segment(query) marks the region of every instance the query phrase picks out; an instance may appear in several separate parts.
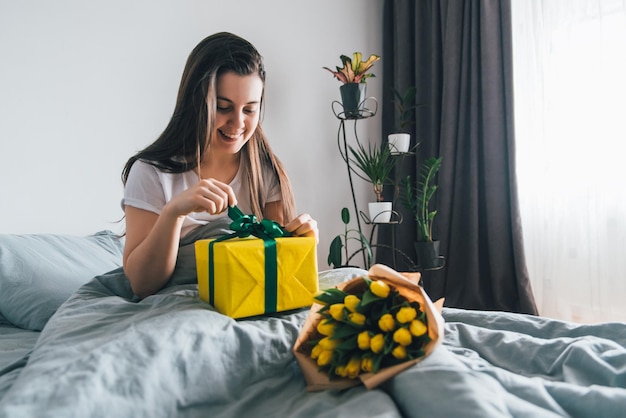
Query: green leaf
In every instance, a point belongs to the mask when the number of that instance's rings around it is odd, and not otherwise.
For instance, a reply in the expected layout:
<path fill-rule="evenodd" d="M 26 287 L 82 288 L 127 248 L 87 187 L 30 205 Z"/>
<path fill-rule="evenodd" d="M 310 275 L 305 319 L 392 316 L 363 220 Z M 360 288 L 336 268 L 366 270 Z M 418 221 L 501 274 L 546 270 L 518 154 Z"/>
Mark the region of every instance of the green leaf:
<path fill-rule="evenodd" d="M 372 372 L 376 374 L 379 370 L 381 366 L 382 361 L 384 357 L 384 355 L 380 354 L 381 355 L 376 355 L 373 360 L 372 368 Z"/>
<path fill-rule="evenodd" d="M 342 265 L 342 255 L 343 243 L 340 236 L 338 234 L 333 240 L 330 245 L 328 259 L 328 265 L 336 268 Z"/>
<path fill-rule="evenodd" d="M 393 338 L 392 333 L 386 333 L 384 339 L 385 342 L 383 352 L 386 355 L 390 354 L 393 350 L 395 345 Z"/>
<path fill-rule="evenodd" d="M 371 303 L 368 307 L 370 308 L 370 312 L 369 316 L 372 320 L 377 322 L 385 313 L 389 313 L 389 310 L 386 305 L 386 299 L 382 299 L 378 298 L 378 303 Z"/>
<path fill-rule="evenodd" d="M 328 313 L 330 305 L 323 305 L 321 309 L 317 312 L 325 318 L 328 319 L 332 319 L 332 316 Z"/>
<path fill-rule="evenodd" d="M 331 305 L 337 303 L 343 303 L 344 298 L 348 294 L 336 288 L 330 288 L 323 291 L 319 294 L 315 295 L 315 299 L 327 305 Z"/>
<path fill-rule="evenodd" d="M 361 305 L 364 307 L 374 302 L 382 300 L 368 289 L 364 293 L 361 301 Z"/>
<path fill-rule="evenodd" d="M 432 198 L 438 188 L 437 184 L 433 184 L 436 175 L 441 166 L 442 158 L 438 158 L 430 157 L 425 160 L 420 169 L 420 179 L 415 187 L 412 183 L 411 177 L 409 176 L 402 180 L 402 192 L 400 195 L 400 200 L 403 205 L 411 211 L 417 224 L 418 237 L 417 241 L 432 241 L 432 228 L 434 219 L 437 213 L 436 210 L 430 210 L 429 206 Z"/>
<path fill-rule="evenodd" d="M 425 351 L 422 349 L 418 349 L 420 350 L 411 351 L 407 351 L 408 358 L 412 360 L 413 359 L 417 359 L 422 357 L 425 355 Z"/>
<path fill-rule="evenodd" d="M 373 254 L 371 246 L 367 238 L 361 233 L 360 234 L 360 239 L 362 246 L 366 251 L 367 253 L 367 257 L 370 262 L 373 258 Z"/>
<path fill-rule="evenodd" d="M 339 324 L 335 330 L 335 331 L 331 337 L 332 340 L 340 339 L 341 340 L 356 336 L 360 330 L 357 329 L 351 326 L 346 322 L 339 322 Z"/>
<path fill-rule="evenodd" d="M 353 351 L 351 350 L 356 350 L 358 347 L 357 339 L 355 338 L 350 338 L 341 342 L 337 347 L 337 349 L 342 350 L 348 350 Z"/>
<path fill-rule="evenodd" d="M 392 156 L 389 147 L 380 145 L 380 147 L 368 143 L 367 149 L 359 142 L 356 149 L 351 146 L 348 147 L 353 157 L 351 160 L 362 173 L 373 185 L 386 183 L 395 165 L 396 161 Z"/>
<path fill-rule="evenodd" d="M 341 216 L 342 222 L 346 225 L 348 225 L 350 222 L 350 213 L 348 208 L 344 207 L 343 209 L 342 207 Z"/>

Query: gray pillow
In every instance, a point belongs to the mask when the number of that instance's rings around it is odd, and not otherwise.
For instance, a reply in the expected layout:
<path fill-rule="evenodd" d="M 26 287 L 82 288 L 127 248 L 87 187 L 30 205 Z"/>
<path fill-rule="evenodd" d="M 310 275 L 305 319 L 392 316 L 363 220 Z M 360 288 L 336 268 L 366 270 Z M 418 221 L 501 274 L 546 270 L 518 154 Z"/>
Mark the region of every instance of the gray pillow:
<path fill-rule="evenodd" d="M 24 329 L 40 331 L 61 304 L 77 289 L 92 278 L 122 266 L 123 240 L 109 231 L 102 231 L 90 236 L 82 236 L 47 234 L 26 234 L 22 235 L 0 234 L 0 314 L 13 324 Z"/>

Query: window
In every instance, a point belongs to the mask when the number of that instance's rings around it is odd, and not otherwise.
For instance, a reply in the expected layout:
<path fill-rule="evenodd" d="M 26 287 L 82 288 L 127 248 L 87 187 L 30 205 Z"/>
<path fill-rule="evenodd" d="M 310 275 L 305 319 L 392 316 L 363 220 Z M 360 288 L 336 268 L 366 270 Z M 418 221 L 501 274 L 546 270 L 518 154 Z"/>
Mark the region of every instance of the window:
<path fill-rule="evenodd" d="M 626 0 L 525 0 L 512 2 L 517 170 L 522 221 L 528 269 L 540 315 L 581 322 L 626 321 L 626 212 L 626 159 L 623 154 L 626 143 Z"/>

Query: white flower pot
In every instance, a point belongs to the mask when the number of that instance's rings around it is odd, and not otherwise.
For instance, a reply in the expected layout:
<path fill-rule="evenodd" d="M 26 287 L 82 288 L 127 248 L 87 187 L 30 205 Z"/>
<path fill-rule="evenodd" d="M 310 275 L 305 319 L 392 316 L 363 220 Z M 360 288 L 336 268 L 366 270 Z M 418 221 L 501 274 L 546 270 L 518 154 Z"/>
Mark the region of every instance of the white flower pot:
<path fill-rule="evenodd" d="M 395 133 L 388 135 L 388 144 L 392 155 L 393 154 L 399 154 L 408 152 L 410 145 L 410 134 L 406 133 Z"/>
<path fill-rule="evenodd" d="M 375 223 L 387 223 L 390 221 L 392 212 L 392 202 L 370 202 L 368 205 L 370 222 Z"/>

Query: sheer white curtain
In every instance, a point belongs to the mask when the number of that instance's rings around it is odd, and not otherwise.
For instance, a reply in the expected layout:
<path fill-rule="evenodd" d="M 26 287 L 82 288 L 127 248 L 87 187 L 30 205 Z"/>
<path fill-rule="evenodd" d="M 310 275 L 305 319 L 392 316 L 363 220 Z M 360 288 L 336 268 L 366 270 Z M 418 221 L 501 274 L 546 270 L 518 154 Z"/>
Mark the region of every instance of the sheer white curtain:
<path fill-rule="evenodd" d="M 517 169 L 527 265 L 540 315 L 579 322 L 626 321 L 626 0 L 513 0 L 513 35 Z"/>

